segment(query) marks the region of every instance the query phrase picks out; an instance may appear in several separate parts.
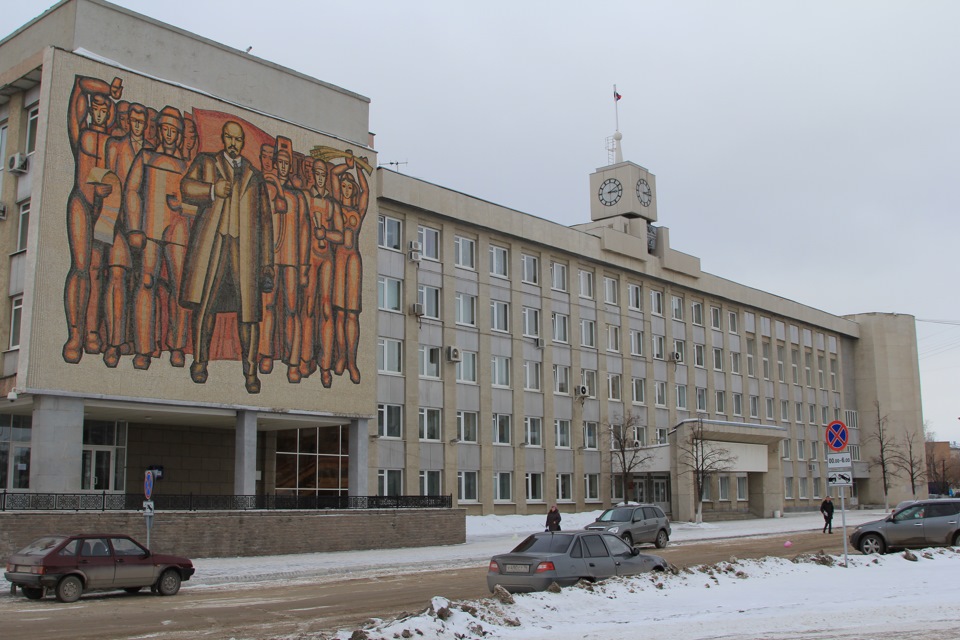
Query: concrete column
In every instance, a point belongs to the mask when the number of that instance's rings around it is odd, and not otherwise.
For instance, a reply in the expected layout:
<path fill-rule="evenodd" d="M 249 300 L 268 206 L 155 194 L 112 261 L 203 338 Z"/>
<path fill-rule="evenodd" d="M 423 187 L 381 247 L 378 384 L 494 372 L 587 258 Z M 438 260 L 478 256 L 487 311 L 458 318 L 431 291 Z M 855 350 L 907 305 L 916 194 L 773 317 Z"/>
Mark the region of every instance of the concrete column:
<path fill-rule="evenodd" d="M 34 407 L 32 417 L 30 479 L 30 490 L 42 493 L 61 493 L 74 492 L 80 490 L 82 457 L 84 410 L 83 399 L 43 395 L 34 397 Z"/>
<path fill-rule="evenodd" d="M 254 495 L 256 491 L 256 461 L 257 429 L 257 413 L 252 411 L 238 411 L 236 421 L 234 484 L 234 495 Z"/>
<path fill-rule="evenodd" d="M 351 421 L 349 427 L 349 443 L 348 496 L 366 496 L 370 495 L 368 484 L 369 471 L 368 448 L 369 443 L 368 426 L 368 420 L 360 418 Z"/>

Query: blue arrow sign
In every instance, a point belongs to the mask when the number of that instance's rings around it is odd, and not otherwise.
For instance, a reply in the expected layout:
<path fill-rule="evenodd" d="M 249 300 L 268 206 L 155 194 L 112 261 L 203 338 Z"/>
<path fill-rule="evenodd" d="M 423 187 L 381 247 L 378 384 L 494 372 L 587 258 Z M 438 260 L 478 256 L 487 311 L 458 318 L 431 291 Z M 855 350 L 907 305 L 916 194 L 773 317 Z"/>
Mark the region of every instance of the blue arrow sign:
<path fill-rule="evenodd" d="M 840 421 L 834 421 L 827 426 L 826 433 L 826 443 L 830 449 L 837 452 L 841 451 L 846 447 L 848 440 L 848 430 L 845 424 Z"/>

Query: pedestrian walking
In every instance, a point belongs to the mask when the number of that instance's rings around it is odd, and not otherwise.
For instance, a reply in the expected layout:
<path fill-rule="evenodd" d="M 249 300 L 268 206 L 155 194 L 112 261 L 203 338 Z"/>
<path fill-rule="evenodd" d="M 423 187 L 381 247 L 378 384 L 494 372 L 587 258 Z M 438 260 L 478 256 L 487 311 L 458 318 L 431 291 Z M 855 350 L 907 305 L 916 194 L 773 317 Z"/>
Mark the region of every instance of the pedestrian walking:
<path fill-rule="evenodd" d="M 561 514 L 558 510 L 556 504 L 550 507 L 546 520 L 546 531 L 560 531 Z"/>
<path fill-rule="evenodd" d="M 834 505 L 831 496 L 827 495 L 824 499 L 820 506 L 820 511 L 824 519 L 823 533 L 828 533 L 832 534 L 832 520 L 834 512 Z"/>

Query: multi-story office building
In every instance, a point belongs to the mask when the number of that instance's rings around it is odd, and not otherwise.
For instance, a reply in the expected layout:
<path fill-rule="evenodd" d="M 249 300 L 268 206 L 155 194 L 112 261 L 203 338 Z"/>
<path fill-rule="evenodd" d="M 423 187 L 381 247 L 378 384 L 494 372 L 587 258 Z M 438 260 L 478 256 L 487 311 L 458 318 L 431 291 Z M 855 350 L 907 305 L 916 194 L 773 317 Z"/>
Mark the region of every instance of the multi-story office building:
<path fill-rule="evenodd" d="M 625 497 L 655 502 L 683 520 L 695 512 L 691 433 L 724 456 L 701 492 L 706 512 L 771 513 L 815 507 L 828 490 L 824 430 L 835 419 L 848 425 L 855 502 L 883 503 L 873 435 L 878 420 L 900 437 L 921 431 L 919 379 L 913 317 L 880 313 L 840 317 L 700 271 L 699 259 L 672 249 L 668 229 L 659 225 L 655 175 L 620 159 L 590 175 L 591 221 L 569 228 L 377 167 L 366 98 L 98 0 L 67 0 L 0 42 L 0 197 L 5 213 L 0 238 L 10 257 L 0 268 L 9 295 L 0 315 L 0 339 L 6 343 L 0 389 L 11 400 L 0 415 L 0 488 L 9 492 L 136 492 L 146 467 L 162 465 L 167 492 L 221 494 L 294 493 L 303 495 L 450 494 L 471 513 L 529 513 L 556 502 L 568 510 L 593 509 Z M 897 499 L 909 491 L 897 480 L 888 490 Z"/>

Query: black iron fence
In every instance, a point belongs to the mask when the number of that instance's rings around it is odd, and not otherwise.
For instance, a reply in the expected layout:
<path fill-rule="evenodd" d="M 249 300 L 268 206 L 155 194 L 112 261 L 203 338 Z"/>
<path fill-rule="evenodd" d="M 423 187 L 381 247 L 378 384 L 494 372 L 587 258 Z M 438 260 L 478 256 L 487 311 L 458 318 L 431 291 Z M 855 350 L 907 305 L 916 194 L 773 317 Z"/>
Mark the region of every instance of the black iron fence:
<path fill-rule="evenodd" d="M 181 494 L 177 495 L 153 495 L 152 500 L 156 510 L 206 511 L 213 510 L 284 510 L 452 508 L 452 496 L 318 496 L 271 494 L 267 495 L 215 495 Z M 144 494 L 92 493 L 23 493 L 0 491 L 0 511 L 105 511 L 142 510 L 144 501 Z"/>

